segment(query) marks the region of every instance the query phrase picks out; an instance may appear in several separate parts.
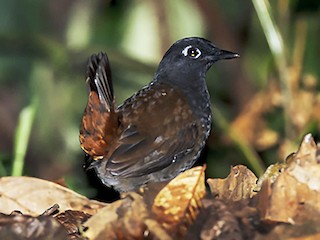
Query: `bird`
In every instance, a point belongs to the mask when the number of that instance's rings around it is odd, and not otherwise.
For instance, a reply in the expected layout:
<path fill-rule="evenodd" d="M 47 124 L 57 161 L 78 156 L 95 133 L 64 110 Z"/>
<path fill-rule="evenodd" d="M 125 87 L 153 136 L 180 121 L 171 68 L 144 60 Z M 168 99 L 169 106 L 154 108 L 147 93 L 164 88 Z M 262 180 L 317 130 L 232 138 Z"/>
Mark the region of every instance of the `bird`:
<path fill-rule="evenodd" d="M 134 191 L 146 184 L 167 181 L 193 166 L 204 147 L 210 133 L 212 122 L 210 98 L 206 82 L 206 73 L 213 64 L 220 60 L 238 58 L 240 54 L 218 48 L 208 40 L 198 37 L 188 37 L 176 41 L 165 53 L 151 82 L 135 93 L 121 104 L 116 107 L 110 63 L 106 53 L 101 52 L 90 57 L 87 65 L 86 82 L 89 92 L 88 101 L 84 111 L 80 127 L 80 145 L 91 162 L 89 168 L 93 168 L 103 184 L 120 192 Z"/>

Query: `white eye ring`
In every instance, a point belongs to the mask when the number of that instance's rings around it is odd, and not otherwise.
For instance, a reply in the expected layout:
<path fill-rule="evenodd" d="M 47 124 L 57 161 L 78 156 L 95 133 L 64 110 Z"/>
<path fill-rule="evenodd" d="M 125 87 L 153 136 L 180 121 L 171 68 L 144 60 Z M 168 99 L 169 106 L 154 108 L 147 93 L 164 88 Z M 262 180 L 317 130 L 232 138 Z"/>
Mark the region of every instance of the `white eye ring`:
<path fill-rule="evenodd" d="M 190 45 L 188 46 L 187 47 L 183 49 L 182 53 L 184 56 L 188 56 L 193 58 L 196 59 L 200 57 L 201 53 L 201 52 L 198 48 L 194 48 L 194 47 Z"/>

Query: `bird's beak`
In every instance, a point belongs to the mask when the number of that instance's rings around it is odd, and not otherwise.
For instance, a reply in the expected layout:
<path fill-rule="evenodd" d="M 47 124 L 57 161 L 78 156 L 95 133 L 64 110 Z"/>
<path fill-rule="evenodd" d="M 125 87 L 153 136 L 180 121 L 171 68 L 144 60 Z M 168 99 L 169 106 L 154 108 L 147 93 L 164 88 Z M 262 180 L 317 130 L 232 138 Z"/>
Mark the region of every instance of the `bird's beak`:
<path fill-rule="evenodd" d="M 219 49 L 221 50 L 218 50 L 214 53 L 214 57 L 216 60 L 231 59 L 240 57 L 241 56 L 237 53 L 235 53 L 230 51 Z"/>

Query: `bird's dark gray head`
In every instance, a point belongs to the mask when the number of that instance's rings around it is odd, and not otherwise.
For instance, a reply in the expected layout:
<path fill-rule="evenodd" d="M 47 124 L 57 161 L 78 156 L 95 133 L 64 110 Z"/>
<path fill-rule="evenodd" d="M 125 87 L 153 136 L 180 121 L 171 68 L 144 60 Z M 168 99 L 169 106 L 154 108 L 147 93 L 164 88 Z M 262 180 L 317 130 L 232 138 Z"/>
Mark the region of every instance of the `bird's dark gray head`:
<path fill-rule="evenodd" d="M 239 57 L 239 54 L 217 48 L 216 46 L 209 41 L 205 39 L 197 37 L 192 37 L 179 40 L 173 44 L 165 54 L 159 65 L 158 71 L 156 77 L 158 74 L 160 78 L 171 78 L 170 75 L 172 74 L 176 76 L 179 75 L 183 78 L 183 75 L 189 76 L 195 75 L 204 77 L 207 70 L 211 67 L 214 62 L 225 59 L 230 59 Z"/>

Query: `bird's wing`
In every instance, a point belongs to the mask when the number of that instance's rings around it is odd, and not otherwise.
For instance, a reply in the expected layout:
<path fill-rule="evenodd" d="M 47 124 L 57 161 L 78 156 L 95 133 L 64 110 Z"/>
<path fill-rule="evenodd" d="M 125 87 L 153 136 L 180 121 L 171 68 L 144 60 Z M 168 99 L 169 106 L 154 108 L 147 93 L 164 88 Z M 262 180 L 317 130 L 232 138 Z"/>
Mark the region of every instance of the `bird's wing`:
<path fill-rule="evenodd" d="M 121 121 L 124 128 L 114 148 L 112 153 L 107 160 L 106 168 L 112 175 L 126 177 L 136 177 L 158 171 L 170 165 L 171 163 L 179 160 L 183 154 L 186 154 L 194 148 L 194 144 L 198 141 L 200 124 L 195 119 L 185 99 L 171 89 L 151 89 L 140 92 L 121 107 L 122 116 Z"/>
<path fill-rule="evenodd" d="M 112 82 L 110 67 L 106 53 L 93 54 L 88 62 L 87 69 L 87 77 L 86 81 L 88 86 L 89 92 L 88 102 L 84 112 L 80 128 L 80 142 L 82 149 L 94 159 L 100 159 L 107 155 L 107 149 L 111 141 L 113 135 L 118 127 L 117 122 L 117 115 L 115 112 Z"/>

